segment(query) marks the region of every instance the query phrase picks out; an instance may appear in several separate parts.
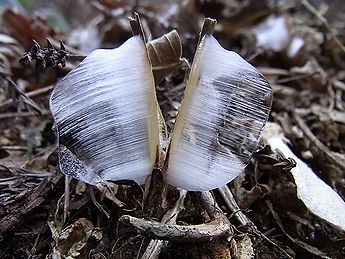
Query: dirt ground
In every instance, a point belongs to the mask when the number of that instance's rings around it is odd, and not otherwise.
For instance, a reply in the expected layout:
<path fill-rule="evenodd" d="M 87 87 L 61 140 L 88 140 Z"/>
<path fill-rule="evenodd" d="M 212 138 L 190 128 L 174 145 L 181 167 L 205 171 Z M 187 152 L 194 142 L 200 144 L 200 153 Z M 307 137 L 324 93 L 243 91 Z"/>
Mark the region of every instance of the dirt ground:
<path fill-rule="evenodd" d="M 249 258 L 345 258 L 345 225 L 338 225 L 327 220 L 325 214 L 344 222 L 345 175 L 345 6 L 342 1 L 271 0 L 259 1 L 252 0 L 116 1 L 106 0 L 84 1 L 14 1 L 0 2 L 1 21 L 0 34 L 0 258 Z M 185 192 L 169 186 L 165 198 L 168 206 L 163 207 L 159 189 L 153 189 L 148 200 L 143 186 L 127 182 L 119 184 L 110 183 L 107 191 L 67 177 L 59 171 L 57 149 L 58 137 L 49 106 L 50 95 L 57 82 L 70 71 L 90 52 L 99 48 L 116 48 L 133 35 L 127 18 L 138 12 L 147 40 L 154 40 L 176 28 L 182 44 L 182 55 L 191 65 L 198 41 L 198 36 L 205 17 L 218 19 L 213 35 L 225 49 L 236 51 L 263 74 L 272 86 L 273 100 L 269 121 L 281 126 L 283 135 L 293 153 L 330 187 L 328 191 L 341 198 L 336 202 L 324 202 L 325 194 L 321 189 L 308 196 L 320 210 L 316 212 L 299 195 L 303 190 L 292 171 L 296 166 L 296 159 L 289 159 L 278 150 L 273 150 L 262 140 L 245 171 L 226 187 L 205 193 Z M 185 88 L 185 76 L 188 71 L 187 62 L 181 62 L 167 67 L 156 86 L 156 93 L 169 133 L 173 129 Z M 175 230 L 167 229 L 163 215 L 169 209 L 173 210 Z M 161 204 L 165 211 L 156 211 Z"/>

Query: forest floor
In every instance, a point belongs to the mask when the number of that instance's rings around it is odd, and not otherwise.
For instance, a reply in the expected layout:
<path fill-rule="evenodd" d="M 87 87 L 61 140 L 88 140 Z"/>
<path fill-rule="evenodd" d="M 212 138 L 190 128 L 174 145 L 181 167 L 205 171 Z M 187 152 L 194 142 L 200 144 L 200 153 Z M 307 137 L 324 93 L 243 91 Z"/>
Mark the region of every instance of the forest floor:
<path fill-rule="evenodd" d="M 345 258 L 345 228 L 335 227 L 301 201 L 297 193 L 297 185 L 290 171 L 294 162 L 262 148 L 255 153 L 245 171 L 225 188 L 212 191 L 211 197 L 192 192 L 186 193 L 169 187 L 168 199 L 176 202 L 183 196 L 184 200 L 177 209 L 176 224 L 183 226 L 206 226 L 216 229 L 228 224 L 227 235 L 207 240 L 197 235 L 179 240 L 174 237 L 166 237 L 164 242 L 156 242 L 157 249 L 152 249 L 154 235 L 151 230 L 142 231 L 134 224 L 126 224 L 124 215 L 145 219 L 142 207 L 143 188 L 135 184 L 112 185 L 114 197 L 107 196 L 95 187 L 66 177 L 58 171 L 57 138 L 48 102 L 51 92 L 57 82 L 80 62 L 78 58 L 98 48 L 116 48 L 132 35 L 128 19 L 135 11 L 139 13 L 148 40 L 158 38 L 174 29 L 178 30 L 183 49 L 182 57 L 192 62 L 201 26 L 205 17 L 218 19 L 214 35 L 225 49 L 234 50 L 259 70 L 270 82 L 273 92 L 273 103 L 269 121 L 280 125 L 291 149 L 321 179 L 344 200 L 345 193 L 345 6 L 342 1 L 253 1 L 209 1 L 197 0 L 175 1 L 122 1 L 96 0 L 92 1 L 6 1 L 0 3 L 1 20 L 0 35 L 0 258 L 340 258 Z M 157 97 L 169 131 L 173 128 L 185 87 L 184 80 L 188 67 L 182 66 L 167 75 L 156 87 Z M 56 50 L 61 50 L 59 43 L 60 38 L 73 58 L 67 58 L 65 68 L 59 64 L 53 67 L 34 61 L 25 65 L 18 63 L 19 59 L 32 48 L 34 39 L 44 51 L 47 47 L 47 37 Z M 320 200 L 320 207 L 336 217 L 342 209 L 322 203 L 322 192 L 312 199 Z M 210 213 L 207 206 L 211 202 L 220 207 L 222 213 Z M 220 217 L 219 225 L 212 223 L 212 217 Z M 155 220 L 146 218 L 145 224 Z M 231 192 L 236 201 L 231 200 Z"/>

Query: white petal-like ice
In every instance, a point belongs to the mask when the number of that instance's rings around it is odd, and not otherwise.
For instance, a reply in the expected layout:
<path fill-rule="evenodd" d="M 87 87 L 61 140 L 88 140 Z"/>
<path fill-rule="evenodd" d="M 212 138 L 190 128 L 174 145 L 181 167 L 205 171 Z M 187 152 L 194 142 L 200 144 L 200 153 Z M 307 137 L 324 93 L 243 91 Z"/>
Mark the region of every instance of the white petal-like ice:
<path fill-rule="evenodd" d="M 123 180 L 130 179 L 142 184 L 153 167 L 159 142 L 158 110 L 155 94 L 153 74 L 149 62 L 144 42 L 139 36 L 134 36 L 118 48 L 109 50 L 102 49 L 94 51 L 89 55 L 74 69 L 58 83 L 53 92 L 50 102 L 50 107 L 58 129 L 60 144 L 59 152 L 60 166 L 63 172 L 90 184 L 96 184 L 102 180 Z"/>
<path fill-rule="evenodd" d="M 169 184 L 188 190 L 207 190 L 223 186 L 240 174 L 248 163 L 257 146 L 261 131 L 268 118 L 271 105 L 271 89 L 265 78 L 252 66 L 236 53 L 223 49 L 212 35 L 206 35 L 200 43 L 195 56 L 187 85 L 185 94 L 172 136 L 168 165 L 167 178 Z"/>

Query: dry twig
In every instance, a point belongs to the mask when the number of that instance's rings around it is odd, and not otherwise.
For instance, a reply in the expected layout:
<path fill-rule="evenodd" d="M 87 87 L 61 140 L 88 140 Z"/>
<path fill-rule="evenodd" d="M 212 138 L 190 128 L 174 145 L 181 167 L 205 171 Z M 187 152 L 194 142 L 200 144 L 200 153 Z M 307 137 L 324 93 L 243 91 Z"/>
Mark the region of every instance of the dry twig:
<path fill-rule="evenodd" d="M 345 53 L 345 47 L 334 33 L 331 27 L 325 17 L 322 16 L 308 1 L 309 0 L 300 0 L 302 5 L 319 20 L 322 24 L 328 33 L 329 33 L 343 53 Z"/>
<path fill-rule="evenodd" d="M 232 237 L 232 226 L 221 210 L 216 204 L 210 192 L 200 192 L 199 194 L 204 208 L 213 219 L 211 222 L 198 225 L 190 225 L 186 226 L 171 224 L 164 224 L 164 223 L 141 219 L 127 215 L 122 216 L 119 220 L 120 222 L 134 226 L 140 233 L 144 233 L 155 239 L 167 240 L 177 242 L 208 242 L 223 237 Z"/>
<path fill-rule="evenodd" d="M 176 222 L 177 217 L 179 213 L 184 207 L 184 201 L 187 194 L 187 191 L 183 190 L 179 190 L 179 198 L 176 202 L 173 208 L 166 212 L 161 221 L 162 223 L 169 224 L 175 224 Z M 162 249 L 163 248 L 168 245 L 168 241 L 164 240 L 151 240 L 149 244 L 141 258 L 142 259 L 151 259 L 158 258 L 159 255 Z"/>

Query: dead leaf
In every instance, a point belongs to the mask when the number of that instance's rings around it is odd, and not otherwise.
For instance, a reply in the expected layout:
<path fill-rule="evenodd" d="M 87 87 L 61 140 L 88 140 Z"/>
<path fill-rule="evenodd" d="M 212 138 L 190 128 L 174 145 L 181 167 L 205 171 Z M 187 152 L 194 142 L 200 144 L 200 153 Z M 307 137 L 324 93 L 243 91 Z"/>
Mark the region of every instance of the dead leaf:
<path fill-rule="evenodd" d="M 7 9 L 3 14 L 2 20 L 3 22 L 2 27 L 5 28 L 6 33 L 7 33 L 19 41 L 23 46 L 26 49 L 30 48 L 32 44 L 32 39 L 35 39 L 39 44 L 43 44 L 48 36 L 54 36 L 56 33 L 56 31 L 49 27 L 45 18 L 41 16 L 34 16 L 32 19 L 18 12 L 11 9 Z"/>
<path fill-rule="evenodd" d="M 180 39 L 178 34 L 175 29 L 159 38 L 151 41 L 147 43 L 147 49 L 153 70 L 156 85 L 158 84 L 168 75 L 180 68 L 185 61 L 182 57 L 182 48 Z"/>
<path fill-rule="evenodd" d="M 61 230 L 55 223 L 51 222 L 49 224 L 54 238 L 56 243 L 55 249 L 61 254 L 66 256 L 70 256 L 73 258 L 85 258 L 87 252 L 89 252 L 91 248 L 91 244 L 90 243 L 92 239 L 98 241 L 103 237 L 102 231 L 97 228 L 95 228 L 92 222 L 84 218 L 81 218 L 72 224 Z"/>

